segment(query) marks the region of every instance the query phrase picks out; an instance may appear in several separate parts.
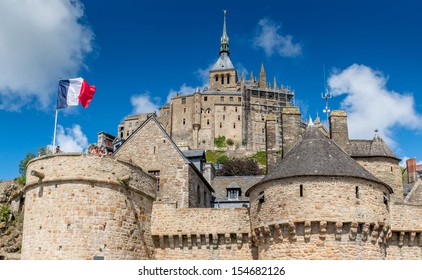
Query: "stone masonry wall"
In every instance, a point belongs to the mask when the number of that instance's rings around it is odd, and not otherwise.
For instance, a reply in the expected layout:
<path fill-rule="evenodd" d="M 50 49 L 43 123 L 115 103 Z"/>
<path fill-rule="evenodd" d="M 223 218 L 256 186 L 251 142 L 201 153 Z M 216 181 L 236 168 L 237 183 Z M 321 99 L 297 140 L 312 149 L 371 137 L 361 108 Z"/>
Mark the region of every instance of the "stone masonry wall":
<path fill-rule="evenodd" d="M 100 256 L 106 259 L 153 259 L 153 252 L 151 234 L 151 221 L 152 203 L 155 198 L 155 179 L 143 172 L 140 168 L 128 163 L 109 158 L 104 158 L 75 154 L 58 154 L 51 156 L 37 158 L 29 162 L 27 169 L 27 183 L 25 187 L 26 197 L 25 204 L 22 249 L 22 259 L 91 259 L 95 256 Z M 41 180 L 32 174 L 34 170 L 46 176 Z"/>
<path fill-rule="evenodd" d="M 382 181 L 390 186 L 393 190 L 393 194 L 394 202 L 403 202 L 403 196 L 402 181 L 401 170 L 397 160 L 389 158 L 383 157 L 372 157 L 368 158 L 354 158 L 358 163 L 376 177 Z"/>
<path fill-rule="evenodd" d="M 159 172 L 160 182 L 159 191 L 157 194 L 157 200 L 177 201 L 179 207 L 188 207 L 189 203 L 188 192 L 188 180 L 189 164 L 185 163 L 185 159 L 160 128 L 158 124 L 151 118 L 145 125 L 128 139 L 120 148 L 116 153 L 116 157 L 125 160 L 130 161 L 143 168 L 147 172 Z"/>
<path fill-rule="evenodd" d="M 252 235 L 257 244 L 259 259 L 289 258 L 298 259 L 360 259 L 384 259 L 384 249 L 378 244 L 377 237 L 387 233 L 389 222 L 389 208 L 383 202 L 384 192 L 388 193 L 387 187 L 379 184 L 356 178 L 332 178 L 302 177 L 298 179 L 284 179 L 272 181 L 255 186 L 250 192 L 250 206 Z M 374 235 L 375 243 L 368 242 L 368 235 Z M 318 237 L 327 234 L 323 241 Z M 299 243 L 299 237 L 300 233 L 304 236 Z M 267 238 L 267 242 L 259 242 L 263 238 Z M 264 201 L 259 199 L 264 195 Z M 360 237 L 359 232 L 366 237 Z M 299 189 L 302 185 L 302 193 Z M 381 240 L 382 244 L 386 240 Z"/>
<path fill-rule="evenodd" d="M 220 260 L 231 259 L 252 259 L 253 250 L 250 246 L 250 226 L 248 210 L 244 208 L 232 209 L 199 208 L 193 209 L 176 209 L 175 205 L 156 202 L 153 207 L 152 232 L 154 243 L 156 259 L 173 259 L 177 260 L 184 259 L 200 259 L 205 260 L 216 259 Z"/>

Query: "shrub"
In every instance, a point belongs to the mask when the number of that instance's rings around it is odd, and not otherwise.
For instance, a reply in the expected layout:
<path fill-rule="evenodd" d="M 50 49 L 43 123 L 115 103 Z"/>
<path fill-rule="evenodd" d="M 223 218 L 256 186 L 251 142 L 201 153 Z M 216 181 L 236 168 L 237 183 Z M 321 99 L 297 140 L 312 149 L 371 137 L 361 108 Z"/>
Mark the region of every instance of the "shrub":
<path fill-rule="evenodd" d="M 229 138 L 229 139 L 226 140 L 227 145 L 232 146 L 234 145 L 234 141 L 233 140 Z"/>
<path fill-rule="evenodd" d="M 214 139 L 214 143 L 216 147 L 221 148 L 225 147 L 226 141 L 226 140 L 225 136 L 220 136 Z"/>
<path fill-rule="evenodd" d="M 254 159 L 248 158 L 244 159 L 230 159 L 225 161 L 223 167 L 219 170 L 217 171 L 217 175 L 220 176 L 245 176 L 258 175 L 262 175 L 262 172 L 259 167 L 257 163 Z"/>
<path fill-rule="evenodd" d="M 3 205 L 0 209 L 0 222 L 9 222 L 10 218 L 11 210 L 5 205 Z"/>

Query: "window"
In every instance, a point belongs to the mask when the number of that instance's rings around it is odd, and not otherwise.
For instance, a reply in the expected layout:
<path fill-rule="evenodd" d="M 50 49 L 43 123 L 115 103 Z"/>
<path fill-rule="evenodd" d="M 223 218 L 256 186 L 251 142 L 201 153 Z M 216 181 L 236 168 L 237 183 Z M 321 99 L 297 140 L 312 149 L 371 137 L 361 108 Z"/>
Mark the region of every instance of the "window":
<path fill-rule="evenodd" d="M 391 172 L 393 172 L 393 167 L 391 165 Z"/>
<path fill-rule="evenodd" d="M 238 97 L 238 102 L 241 102 L 241 97 Z"/>
<path fill-rule="evenodd" d="M 303 197 L 303 186 L 301 183 L 300 188 L 300 197 Z"/>
<path fill-rule="evenodd" d="M 233 97 L 229 97 L 230 102 L 233 102 Z"/>
<path fill-rule="evenodd" d="M 265 133 L 265 129 L 263 127 L 262 129 L 262 133 Z"/>
<path fill-rule="evenodd" d="M 129 136 L 129 131 L 127 131 L 127 136 Z"/>
<path fill-rule="evenodd" d="M 265 201 L 264 191 L 261 191 L 259 194 L 258 199 L 259 203 L 264 203 Z"/>
<path fill-rule="evenodd" d="M 207 101 L 207 96 L 204 96 L 204 101 Z"/>
<path fill-rule="evenodd" d="M 225 120 L 225 115 L 223 115 L 223 120 Z"/>
<path fill-rule="evenodd" d="M 218 75 L 215 76 L 215 81 L 218 82 Z"/>
<path fill-rule="evenodd" d="M 359 198 L 359 188 L 357 185 L 355 188 L 355 195 L 358 200 Z"/>
<path fill-rule="evenodd" d="M 207 119 L 207 125 L 209 125 L 209 119 Z"/>
<path fill-rule="evenodd" d="M 226 111 L 226 106 L 223 106 L 223 110 Z"/>
<path fill-rule="evenodd" d="M 221 96 L 220 99 L 221 102 L 224 102 L 224 96 Z"/>
<path fill-rule="evenodd" d="M 240 121 L 240 115 L 238 115 L 238 121 Z"/>
<path fill-rule="evenodd" d="M 220 126 L 221 129 L 222 127 L 222 123 L 221 122 L 219 126 Z"/>
<path fill-rule="evenodd" d="M 156 146 L 154 146 L 153 149 L 153 154 L 157 153 L 156 152 Z"/>
<path fill-rule="evenodd" d="M 236 123 L 234 123 L 233 126 L 233 128 L 236 128 Z"/>
<path fill-rule="evenodd" d="M 197 185 L 197 201 L 199 206 L 201 202 L 201 196 L 200 187 L 201 186 Z"/>
<path fill-rule="evenodd" d="M 148 171 L 148 175 L 149 174 L 153 176 L 157 179 L 157 191 L 160 191 L 160 171 L 158 170 L 150 170 L 152 171 Z"/>
<path fill-rule="evenodd" d="M 184 96 L 181 101 L 183 103 L 181 104 L 186 104 L 186 98 Z"/>
<path fill-rule="evenodd" d="M 221 84 L 224 84 L 224 77 L 225 76 L 221 75 Z"/>
<path fill-rule="evenodd" d="M 227 78 L 227 84 L 230 84 L 230 75 L 228 73 Z"/>
<path fill-rule="evenodd" d="M 261 117 L 262 122 L 263 121 L 265 121 L 265 118 L 263 114 Z"/>
<path fill-rule="evenodd" d="M 235 112 L 239 111 L 238 110 L 236 106 L 235 108 Z"/>
<path fill-rule="evenodd" d="M 240 188 L 228 188 L 227 191 L 227 196 L 228 200 L 238 200 L 240 196 Z"/>
<path fill-rule="evenodd" d="M 185 125 L 186 121 L 185 123 L 185 119 L 183 119 L 183 125 Z"/>
<path fill-rule="evenodd" d="M 183 113 L 186 113 L 186 108 L 183 108 Z"/>

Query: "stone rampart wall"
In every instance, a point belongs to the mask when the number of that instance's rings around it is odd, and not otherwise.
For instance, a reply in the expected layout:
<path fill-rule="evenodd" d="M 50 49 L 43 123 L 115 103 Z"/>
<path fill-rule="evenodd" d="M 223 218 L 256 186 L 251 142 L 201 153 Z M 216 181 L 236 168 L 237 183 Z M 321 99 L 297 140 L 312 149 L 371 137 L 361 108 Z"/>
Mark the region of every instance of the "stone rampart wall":
<path fill-rule="evenodd" d="M 156 259 L 218 259 L 222 260 L 227 259 L 252 259 L 252 250 L 250 239 L 250 229 L 248 209 L 222 209 L 208 208 L 184 209 L 176 208 L 176 204 L 171 204 L 155 203 L 153 208 L 152 231 L 154 243 Z"/>
<path fill-rule="evenodd" d="M 60 154 L 32 160 L 27 167 L 27 184 L 25 188 L 25 204 L 22 249 L 22 259 L 92 259 L 96 256 L 108 259 L 153 259 L 153 246 L 150 229 L 151 221 L 152 203 L 155 197 L 155 179 L 134 165 L 113 159 L 95 157 L 78 154 Z M 38 176 L 31 175 L 32 171 L 36 171 Z M 43 176 L 42 180 L 38 179 Z"/>

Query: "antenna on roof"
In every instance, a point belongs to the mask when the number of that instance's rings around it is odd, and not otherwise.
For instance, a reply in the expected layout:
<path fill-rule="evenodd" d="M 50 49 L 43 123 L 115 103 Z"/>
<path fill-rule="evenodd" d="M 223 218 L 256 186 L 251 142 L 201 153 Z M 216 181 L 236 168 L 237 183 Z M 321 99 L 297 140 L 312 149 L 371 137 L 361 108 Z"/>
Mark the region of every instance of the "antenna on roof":
<path fill-rule="evenodd" d="M 324 93 L 321 94 L 322 99 L 323 99 L 326 101 L 326 105 L 324 110 L 322 111 L 325 113 L 326 113 L 327 120 L 327 124 L 328 126 L 328 122 L 329 114 L 330 110 L 328 104 L 328 100 L 332 98 L 331 92 L 330 94 L 328 91 L 326 79 L 325 72 L 325 66 L 323 63 L 323 67 L 324 85 Z"/>

